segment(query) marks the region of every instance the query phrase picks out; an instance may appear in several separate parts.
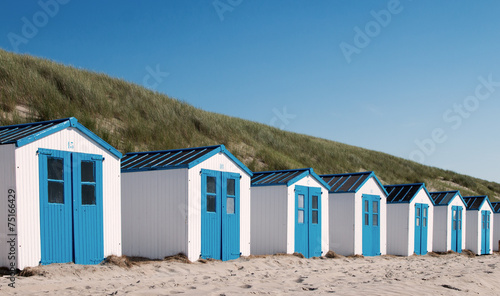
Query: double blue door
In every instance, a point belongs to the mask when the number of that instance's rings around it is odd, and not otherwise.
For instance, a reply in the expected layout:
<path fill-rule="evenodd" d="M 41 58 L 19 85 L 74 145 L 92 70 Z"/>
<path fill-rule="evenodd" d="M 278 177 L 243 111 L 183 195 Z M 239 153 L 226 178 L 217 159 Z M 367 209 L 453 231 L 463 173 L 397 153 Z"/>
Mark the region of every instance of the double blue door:
<path fill-rule="evenodd" d="M 295 252 L 300 253 L 308 258 L 315 256 L 317 257 L 322 255 L 321 246 L 321 188 L 300 186 L 296 185 L 295 188 Z"/>
<path fill-rule="evenodd" d="M 362 251 L 364 256 L 375 256 L 380 255 L 380 197 L 375 195 L 363 195 L 362 199 L 363 207 L 363 231 L 362 229 L 363 236 L 363 244 Z"/>
<path fill-rule="evenodd" d="M 99 155 L 86 154 L 44 149 L 38 149 L 39 169 L 41 252 L 41 264 L 74 262 L 78 264 L 97 264 L 104 259 L 103 232 L 102 165 L 103 158 Z"/>
<path fill-rule="evenodd" d="M 202 214 L 201 233 L 201 258 L 211 258 L 225 261 L 238 258 L 240 255 L 240 174 L 208 170 L 202 170 L 202 182 L 201 186 L 202 190 L 201 207 Z"/>
<path fill-rule="evenodd" d="M 462 252 L 462 214 L 463 208 L 460 206 L 452 206 L 452 222 L 451 243 L 451 250 L 455 252 L 460 253 Z"/>
<path fill-rule="evenodd" d="M 491 212 L 489 211 L 481 211 L 482 217 L 481 222 L 482 220 L 481 227 L 481 254 L 489 254 L 490 252 L 490 224 Z"/>
<path fill-rule="evenodd" d="M 415 225 L 414 246 L 414 250 L 415 254 L 420 255 L 425 255 L 427 252 L 428 223 L 428 205 L 424 204 L 416 203 L 415 206 Z"/>

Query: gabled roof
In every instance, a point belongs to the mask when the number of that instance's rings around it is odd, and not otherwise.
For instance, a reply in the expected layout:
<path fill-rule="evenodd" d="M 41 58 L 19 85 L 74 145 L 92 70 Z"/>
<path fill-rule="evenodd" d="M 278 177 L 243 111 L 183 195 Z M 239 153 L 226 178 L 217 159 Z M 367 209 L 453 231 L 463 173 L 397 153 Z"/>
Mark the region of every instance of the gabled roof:
<path fill-rule="evenodd" d="M 214 145 L 216 146 L 211 146 L 191 148 L 167 150 L 129 153 L 125 154 L 121 162 L 121 168 L 122 172 L 127 172 L 151 170 L 191 168 L 211 157 L 219 153 L 223 153 L 233 161 L 244 171 L 250 176 L 253 175 L 251 171 L 226 149 L 224 145 Z"/>
<path fill-rule="evenodd" d="M 14 144 L 18 147 L 21 147 L 35 141 L 60 131 L 66 128 L 71 127 L 76 128 L 104 148 L 120 159 L 123 155 L 116 149 L 93 133 L 88 129 L 78 122 L 76 118 L 71 117 L 69 118 L 60 119 L 49 121 L 39 122 L 6 126 L 0 127 L 0 145 L 10 144 Z"/>
<path fill-rule="evenodd" d="M 338 174 L 320 175 L 320 176 L 331 188 L 329 192 L 332 193 L 336 193 L 357 192 L 372 176 L 381 189 L 387 196 L 387 192 L 384 187 L 376 176 L 371 170 L 366 172 Z"/>
<path fill-rule="evenodd" d="M 445 191 L 441 192 L 430 192 L 430 195 L 433 200 L 435 205 L 438 206 L 449 205 L 454 199 L 457 196 L 461 199 L 464 204 L 466 204 L 464 200 L 459 191 Z"/>
<path fill-rule="evenodd" d="M 260 186 L 283 185 L 290 186 L 301 179 L 309 175 L 310 175 L 326 188 L 330 190 L 330 186 L 325 182 L 314 172 L 312 168 L 304 168 L 302 169 L 284 170 L 272 171 L 258 172 L 254 172 L 251 182 L 251 186 Z"/>
<path fill-rule="evenodd" d="M 426 188 L 424 183 L 415 183 L 413 184 L 408 184 L 388 185 L 384 186 L 387 192 L 388 192 L 387 203 L 410 203 L 422 188 L 423 188 L 429 197 L 430 202 L 434 205 L 434 202 L 430 196 L 430 195 Z"/>
<path fill-rule="evenodd" d="M 496 213 L 500 213 L 500 202 L 495 202 L 491 203 L 492 206 L 493 207 L 493 211 Z"/>
<path fill-rule="evenodd" d="M 488 196 L 469 196 L 467 197 L 463 197 L 464 201 L 465 201 L 467 206 L 467 210 L 478 210 L 482 207 L 485 202 L 487 202 L 493 211 L 493 207 L 489 200 Z"/>

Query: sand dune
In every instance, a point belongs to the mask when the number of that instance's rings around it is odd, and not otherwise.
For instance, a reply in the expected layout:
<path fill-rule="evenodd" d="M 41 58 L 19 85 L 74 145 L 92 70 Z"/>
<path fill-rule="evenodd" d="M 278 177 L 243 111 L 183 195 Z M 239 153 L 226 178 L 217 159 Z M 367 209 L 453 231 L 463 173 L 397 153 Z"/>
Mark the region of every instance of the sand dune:
<path fill-rule="evenodd" d="M 192 295 L 282 294 L 304 294 L 371 295 L 460 295 L 472 294 L 488 295 L 500 295 L 500 254 L 477 257 L 455 254 L 402 257 L 386 256 L 365 258 L 305 259 L 290 255 L 253 258 L 243 258 L 226 262 L 215 261 L 188 263 L 165 261 L 134 262 L 133 266 L 127 268 L 108 263 L 96 266 L 83 266 L 71 264 L 55 264 L 36 268 L 37 275 L 29 277 L 17 277 L 15 289 L 6 286 L 9 282 L 7 278 L 0 278 L 0 294 L 5 295 L 126 295 L 169 295 L 173 294 Z"/>

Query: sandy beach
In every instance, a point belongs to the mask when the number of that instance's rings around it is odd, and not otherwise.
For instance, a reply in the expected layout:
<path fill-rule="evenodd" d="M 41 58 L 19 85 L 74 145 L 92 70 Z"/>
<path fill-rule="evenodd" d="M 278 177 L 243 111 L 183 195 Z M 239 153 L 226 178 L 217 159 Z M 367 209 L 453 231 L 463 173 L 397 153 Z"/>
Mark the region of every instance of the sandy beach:
<path fill-rule="evenodd" d="M 20 276 L 16 278 L 16 289 L 8 287 L 9 280 L 5 277 L 0 279 L 0 294 L 5 295 L 154 295 L 170 295 L 174 294 L 191 295 L 285 294 L 305 294 L 370 295 L 463 295 L 469 294 L 488 295 L 500 295 L 500 255 L 496 254 L 487 256 L 471 257 L 464 254 L 429 255 L 404 257 L 387 256 L 373 257 L 350 257 L 306 259 L 291 255 L 277 255 L 261 257 L 242 258 L 227 262 L 213 261 L 189 263 L 174 261 L 133 261 L 129 268 L 120 263 L 124 261 L 118 258 L 118 264 L 108 263 L 95 266 L 85 266 L 70 264 L 56 264 L 35 268 L 36 275 L 26 277 Z"/>

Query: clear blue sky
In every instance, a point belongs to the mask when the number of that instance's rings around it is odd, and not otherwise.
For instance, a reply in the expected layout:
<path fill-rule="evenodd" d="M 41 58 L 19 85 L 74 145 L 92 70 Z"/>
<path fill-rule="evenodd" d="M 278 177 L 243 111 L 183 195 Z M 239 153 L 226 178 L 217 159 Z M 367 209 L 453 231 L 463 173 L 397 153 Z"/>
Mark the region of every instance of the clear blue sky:
<path fill-rule="evenodd" d="M 240 0 L 194 1 L 111 1 L 41 0 L 42 6 L 36 1 L 12 1 L 0 4 L 0 47 L 7 50 L 43 57 L 81 68 L 104 73 L 146 86 L 204 109 L 273 125 L 291 131 L 307 134 L 384 152 L 430 165 L 500 182 L 500 115 L 500 32 L 500 1 L 305 1 Z"/>

